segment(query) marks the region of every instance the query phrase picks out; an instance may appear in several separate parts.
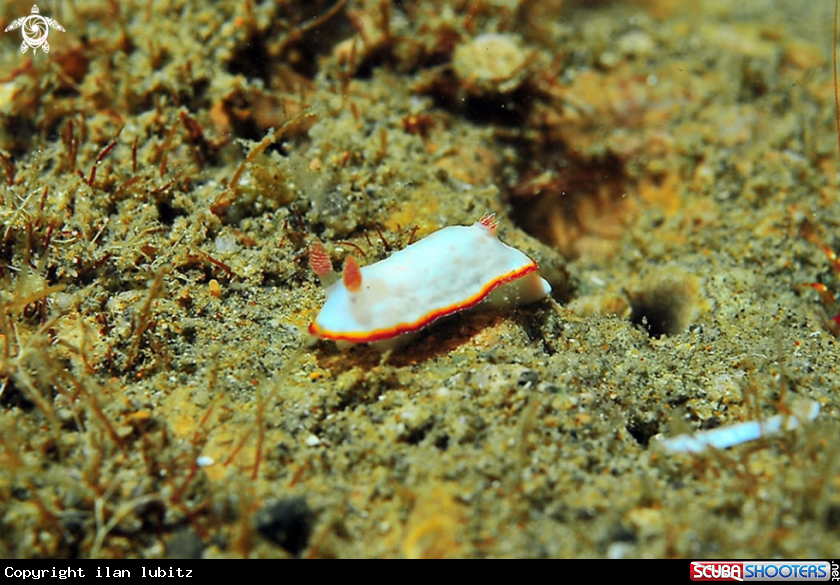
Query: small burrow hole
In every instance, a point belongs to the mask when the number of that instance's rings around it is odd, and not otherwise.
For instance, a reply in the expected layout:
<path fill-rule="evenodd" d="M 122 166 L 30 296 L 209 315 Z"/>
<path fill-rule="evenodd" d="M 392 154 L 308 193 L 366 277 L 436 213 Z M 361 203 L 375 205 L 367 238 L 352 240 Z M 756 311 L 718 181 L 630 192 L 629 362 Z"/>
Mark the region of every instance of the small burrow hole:
<path fill-rule="evenodd" d="M 628 292 L 631 309 L 631 321 L 645 329 L 652 338 L 675 335 L 686 330 L 690 324 L 696 312 L 699 286 L 696 278 L 685 274 L 674 274 L 669 272 L 646 279 L 646 286 Z"/>
<path fill-rule="evenodd" d="M 646 448 L 650 441 L 651 437 L 659 433 L 659 426 L 657 421 L 645 421 L 637 419 L 627 423 L 626 429 L 639 445 Z"/>

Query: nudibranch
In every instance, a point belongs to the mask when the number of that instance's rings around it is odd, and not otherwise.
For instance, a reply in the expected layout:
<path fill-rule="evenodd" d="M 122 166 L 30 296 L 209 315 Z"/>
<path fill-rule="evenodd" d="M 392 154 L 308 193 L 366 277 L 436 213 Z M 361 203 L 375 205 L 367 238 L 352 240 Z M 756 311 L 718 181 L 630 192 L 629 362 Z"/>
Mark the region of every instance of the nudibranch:
<path fill-rule="evenodd" d="M 318 241 L 311 248 L 310 265 L 326 286 L 326 302 L 309 329 L 311 335 L 343 344 L 370 343 L 383 350 L 393 349 L 412 339 L 412 335 L 441 318 L 473 307 L 483 302 L 501 306 L 531 303 L 548 295 L 551 290 L 549 283 L 538 275 L 538 263 L 522 252 L 503 243 L 498 239 L 493 215 L 486 215 L 471 226 L 450 226 L 436 232 L 377 263 L 360 268 L 352 256 L 347 258 L 341 279 L 333 272 L 326 250 Z"/>

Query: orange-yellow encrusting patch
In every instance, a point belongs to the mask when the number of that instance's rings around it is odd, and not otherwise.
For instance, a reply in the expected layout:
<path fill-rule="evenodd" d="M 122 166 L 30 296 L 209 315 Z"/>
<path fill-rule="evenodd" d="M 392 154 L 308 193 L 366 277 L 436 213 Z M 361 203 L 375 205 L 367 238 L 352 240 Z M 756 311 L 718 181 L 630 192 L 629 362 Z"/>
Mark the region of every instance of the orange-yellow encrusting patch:
<path fill-rule="evenodd" d="M 346 264 L 344 278 L 338 279 L 329 273 L 316 270 L 321 280 L 330 285 L 326 288 L 327 301 L 316 319 L 309 327 L 309 332 L 316 337 L 347 343 L 373 343 L 386 348 L 401 344 L 407 337 L 441 318 L 473 307 L 485 301 L 501 306 L 532 302 L 546 296 L 551 290 L 550 285 L 538 275 L 538 264 L 522 252 L 506 245 L 498 240 L 491 215 L 470 226 L 452 226 L 438 231 L 380 262 L 361 268 L 350 258 Z M 320 243 L 312 247 L 315 255 L 322 254 Z"/>

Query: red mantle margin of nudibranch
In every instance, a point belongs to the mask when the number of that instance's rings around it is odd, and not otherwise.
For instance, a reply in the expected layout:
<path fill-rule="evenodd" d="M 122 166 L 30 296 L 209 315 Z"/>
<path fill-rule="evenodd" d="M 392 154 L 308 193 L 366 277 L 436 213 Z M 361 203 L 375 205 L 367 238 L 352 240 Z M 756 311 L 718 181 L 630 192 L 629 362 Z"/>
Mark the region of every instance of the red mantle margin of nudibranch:
<path fill-rule="evenodd" d="M 364 332 L 341 334 L 319 329 L 315 322 L 310 323 L 308 330 L 310 334 L 326 339 L 337 341 L 344 341 L 356 343 L 368 343 L 390 339 L 402 334 L 415 332 L 429 325 L 438 319 L 474 307 L 487 297 L 493 290 L 503 285 L 523 277 L 539 268 L 537 263 L 532 258 L 529 264 L 519 269 L 499 277 L 489 283 L 477 294 L 461 302 L 430 313 L 414 323 L 400 324 L 391 328 Z"/>

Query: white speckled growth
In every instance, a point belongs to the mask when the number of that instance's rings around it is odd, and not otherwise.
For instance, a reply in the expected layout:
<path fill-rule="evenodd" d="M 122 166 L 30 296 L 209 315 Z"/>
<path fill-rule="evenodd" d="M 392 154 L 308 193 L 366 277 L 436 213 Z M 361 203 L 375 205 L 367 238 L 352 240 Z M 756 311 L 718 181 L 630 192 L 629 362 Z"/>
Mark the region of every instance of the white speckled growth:
<path fill-rule="evenodd" d="M 360 291 L 350 292 L 341 279 L 326 288 L 327 300 L 319 315 L 309 328 L 310 333 L 320 338 L 351 342 L 373 342 L 391 339 L 417 331 L 441 317 L 472 307 L 484 300 L 500 305 L 527 303 L 543 298 L 551 291 L 550 285 L 538 275 L 536 262 L 523 253 L 500 242 L 488 218 L 469 226 L 453 226 L 442 229 L 375 264 L 361 268 L 362 282 Z"/>

